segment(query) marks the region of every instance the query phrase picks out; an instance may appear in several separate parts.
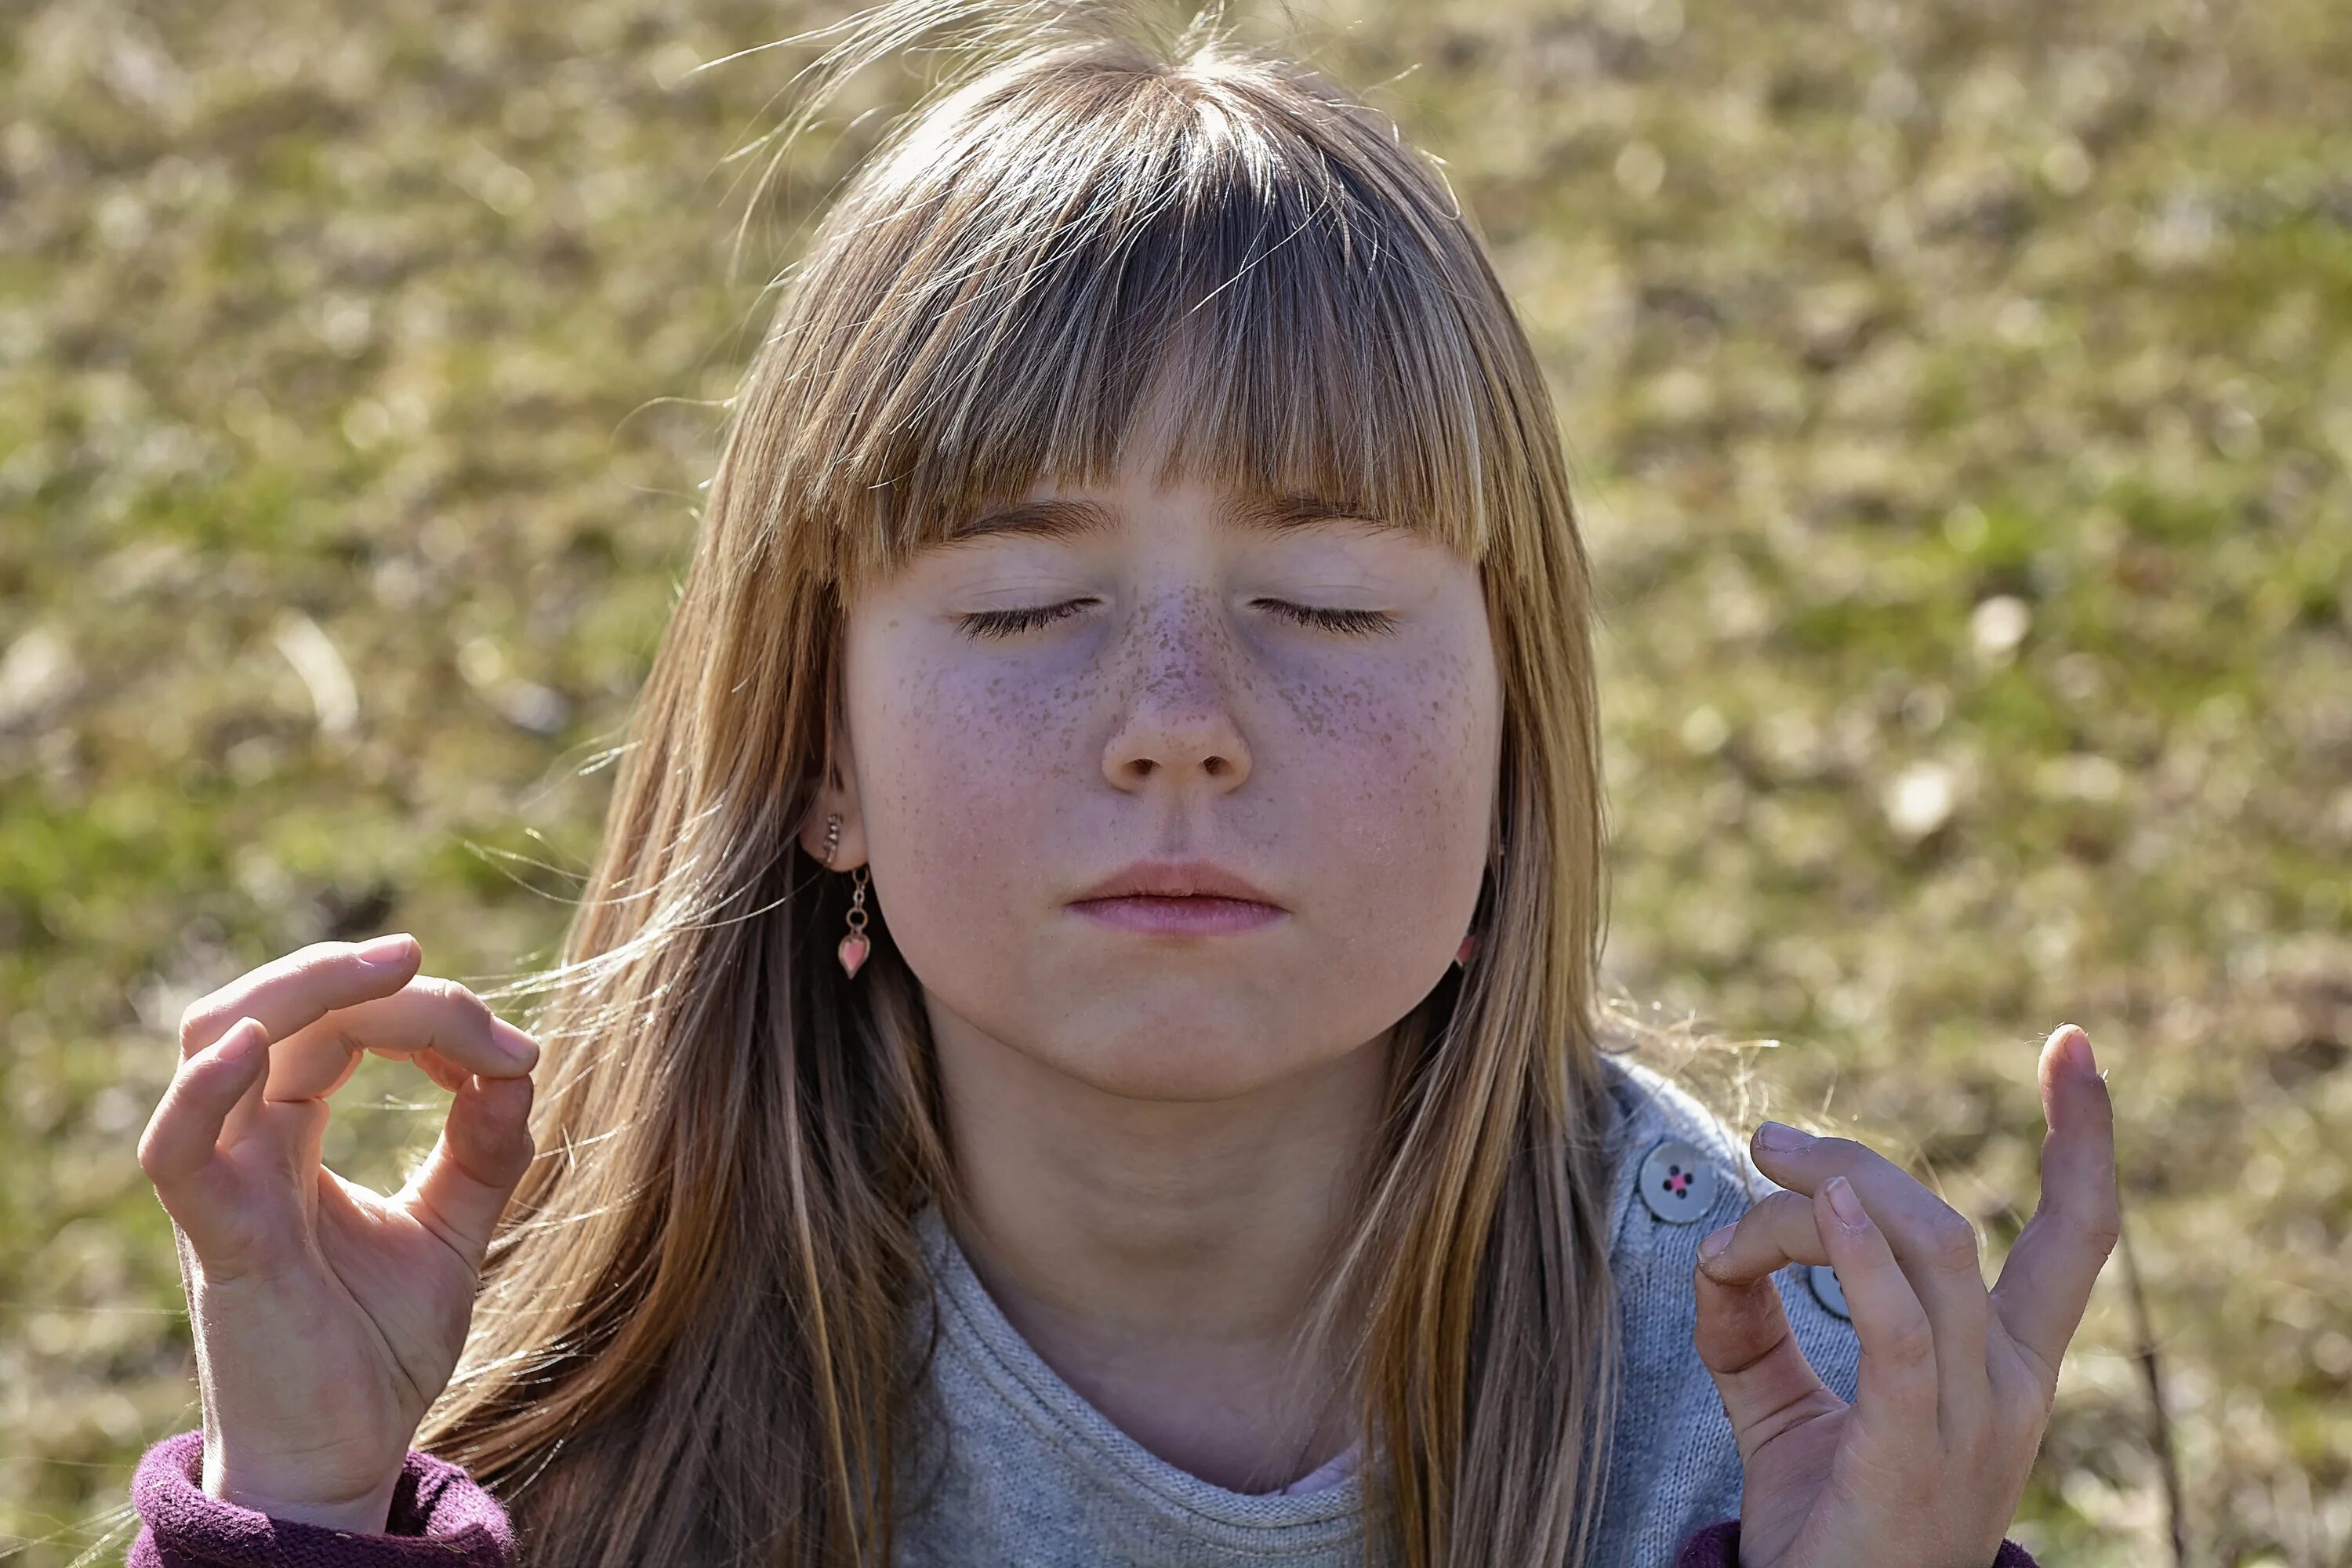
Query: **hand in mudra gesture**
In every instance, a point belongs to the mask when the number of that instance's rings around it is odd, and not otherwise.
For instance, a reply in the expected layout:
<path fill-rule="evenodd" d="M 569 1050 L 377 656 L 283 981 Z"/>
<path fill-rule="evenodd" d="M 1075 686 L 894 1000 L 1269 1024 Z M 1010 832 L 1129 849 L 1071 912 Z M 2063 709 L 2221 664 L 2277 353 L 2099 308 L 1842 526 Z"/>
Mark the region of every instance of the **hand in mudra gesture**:
<path fill-rule="evenodd" d="M 367 945 L 320 942 L 257 967 L 191 1005 L 182 1021 L 178 1068 L 140 1141 L 139 1160 L 174 1226 L 195 1343 L 205 1426 L 205 1490 L 264 1513 L 338 1528 L 382 1532 L 413 1434 L 452 1373 L 470 1322 L 480 1268 L 498 1219 L 535 1152 L 528 1122 L 538 1045 L 457 983 L 418 974 L 421 949 L 405 935 Z M 341 1177 L 320 1162 L 331 1094 L 350 1078 L 365 1051 L 410 1061 L 455 1096 L 436 1145 L 401 1192 L 387 1198 Z"/>
<path fill-rule="evenodd" d="M 2053 1403 L 2060 1363 L 2120 1227 L 2110 1100 L 2084 1033 L 2067 1024 L 2047 1037 L 2038 1065 L 2046 1122 L 2040 1201 L 1989 1292 L 1969 1222 L 1884 1156 L 1852 1140 L 1795 1136 L 1794 1147 L 1775 1147 L 1768 1122 L 1752 1143 L 1758 1167 L 1781 1187 L 1707 1241 L 1722 1243 L 1697 1268 L 1696 1349 L 1713 1376 L 1735 1432 L 1745 1470 L 1738 1552 L 1743 1568 L 1855 1568 L 1897 1562 L 1920 1568 L 1990 1568 L 2024 1489 Z M 1770 1275 L 1792 1262 L 1834 1266 L 1862 1347 L 1855 1399 L 1850 1405 L 1825 1386 L 1797 1347 Z"/>

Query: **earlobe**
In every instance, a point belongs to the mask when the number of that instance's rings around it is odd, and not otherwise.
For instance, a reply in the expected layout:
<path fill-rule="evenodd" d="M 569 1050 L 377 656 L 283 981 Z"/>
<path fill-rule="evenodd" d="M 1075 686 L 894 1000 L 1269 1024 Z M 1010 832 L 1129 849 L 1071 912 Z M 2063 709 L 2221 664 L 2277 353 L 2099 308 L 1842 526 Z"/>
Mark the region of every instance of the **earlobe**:
<path fill-rule="evenodd" d="M 865 861 L 865 847 L 856 809 L 855 759 L 845 736 L 836 733 L 827 751 L 824 773 L 827 783 L 814 795 L 802 821 L 798 836 L 801 846 L 813 858 L 844 872 Z M 834 853 L 828 862 L 826 837 L 830 826 L 835 835 Z"/>
<path fill-rule="evenodd" d="M 866 864 L 866 849 L 854 813 L 821 795 L 812 805 L 797 840 L 812 858 L 830 869 L 845 872 Z"/>
<path fill-rule="evenodd" d="M 842 807 L 823 795 L 811 804 L 796 838 L 801 847 L 812 858 L 833 868 L 846 870 L 856 859 L 850 851 L 859 847 L 856 842 L 859 836 Z"/>

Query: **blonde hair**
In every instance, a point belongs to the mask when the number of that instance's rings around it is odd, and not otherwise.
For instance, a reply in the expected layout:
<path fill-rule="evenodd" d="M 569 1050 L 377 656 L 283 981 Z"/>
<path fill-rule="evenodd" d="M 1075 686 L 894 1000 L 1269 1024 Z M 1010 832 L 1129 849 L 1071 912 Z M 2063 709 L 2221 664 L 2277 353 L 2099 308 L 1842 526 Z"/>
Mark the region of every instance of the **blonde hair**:
<path fill-rule="evenodd" d="M 929 1201 L 960 1213 L 918 985 L 874 910 L 872 957 L 854 982 L 834 962 L 845 887 L 796 847 L 839 713 L 838 633 L 857 584 L 1041 478 L 1103 478 L 1154 388 L 1180 410 L 1166 468 L 1254 493 L 1309 493 L 1417 526 L 1479 563 L 1505 693 L 1498 854 L 1478 903 L 1476 952 L 1396 1026 L 1383 1141 L 1307 1331 L 1345 1346 L 1367 1443 L 1368 1544 L 1412 1566 L 1580 1563 L 1599 1509 L 1617 1396 L 1617 1315 L 1607 1251 L 1611 1116 L 1597 989 L 1606 900 L 1591 576 L 1546 381 L 1468 217 L 1391 121 L 1307 68 L 1236 43 L 1218 11 L 1170 36 L 1123 5 L 990 5 L 914 0 L 853 16 L 793 131 L 857 67 L 949 23 L 963 25 L 961 67 L 895 126 L 819 223 L 734 402 L 690 565 L 630 730 L 600 852 L 556 967 L 526 982 L 543 1049 L 533 1163 L 491 1248 L 467 1354 L 416 1438 L 502 1496 L 530 1565 L 884 1563 L 893 1536 L 894 1479 L 925 1369 L 904 1330 L 929 1285 L 910 1219 Z"/>

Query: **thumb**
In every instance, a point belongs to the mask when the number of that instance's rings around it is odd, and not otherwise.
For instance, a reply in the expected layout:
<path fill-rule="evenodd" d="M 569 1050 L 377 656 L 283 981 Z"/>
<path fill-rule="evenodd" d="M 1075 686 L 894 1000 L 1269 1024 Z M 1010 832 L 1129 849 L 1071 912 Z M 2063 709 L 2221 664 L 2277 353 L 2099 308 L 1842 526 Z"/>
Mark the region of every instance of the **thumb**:
<path fill-rule="evenodd" d="M 210 1045 L 183 1058 L 139 1142 L 138 1162 L 153 1186 L 161 1205 L 202 1260 L 218 1267 L 239 1237 L 242 1198 L 235 1171 L 220 1157 L 218 1146 L 230 1114 L 261 1081 L 268 1061 L 268 1036 L 258 1020 L 241 1018 Z"/>
<path fill-rule="evenodd" d="M 528 1123 L 534 1089 L 529 1075 L 495 1079 L 469 1073 L 459 1089 L 436 1144 L 400 1194 L 415 1218 L 434 1230 L 478 1271 L 500 1215 L 537 1151 Z"/>
<path fill-rule="evenodd" d="M 1775 1419 L 1792 1406 L 1831 1393 L 1799 1348 L 1771 1274 L 1728 1284 L 1709 1275 L 1704 1265 L 1694 1271 L 1696 1303 L 1694 1347 L 1714 1380 L 1745 1463 L 1755 1448 L 1783 1424 Z"/>

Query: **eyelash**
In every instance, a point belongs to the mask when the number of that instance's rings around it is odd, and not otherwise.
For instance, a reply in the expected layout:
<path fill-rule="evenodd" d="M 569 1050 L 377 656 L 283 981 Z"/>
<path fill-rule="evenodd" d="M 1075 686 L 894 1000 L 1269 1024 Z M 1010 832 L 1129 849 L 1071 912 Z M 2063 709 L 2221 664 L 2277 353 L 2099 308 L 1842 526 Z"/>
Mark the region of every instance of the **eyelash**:
<path fill-rule="evenodd" d="M 1388 612 L 1346 609 L 1319 609 L 1273 599 L 1255 600 L 1298 624 L 1353 636 L 1382 635 L 1392 629 L 1395 617 Z M 1036 608 L 976 613 L 960 617 L 964 634 L 976 638 L 1002 638 L 1037 627 L 1077 611 L 1088 601 L 1080 599 Z"/>

